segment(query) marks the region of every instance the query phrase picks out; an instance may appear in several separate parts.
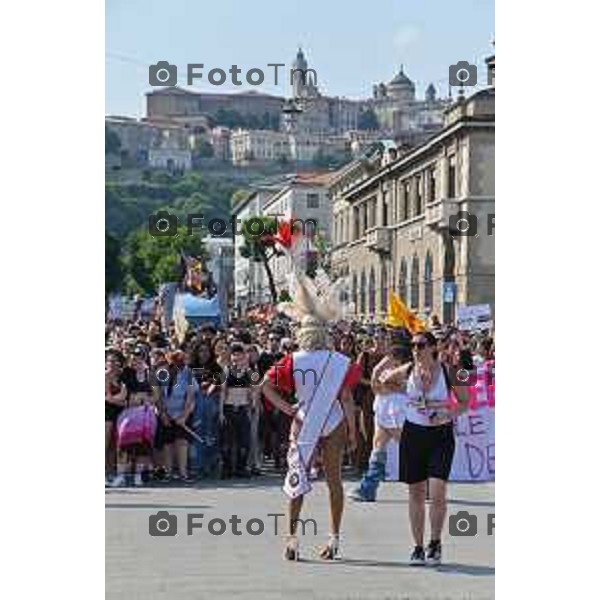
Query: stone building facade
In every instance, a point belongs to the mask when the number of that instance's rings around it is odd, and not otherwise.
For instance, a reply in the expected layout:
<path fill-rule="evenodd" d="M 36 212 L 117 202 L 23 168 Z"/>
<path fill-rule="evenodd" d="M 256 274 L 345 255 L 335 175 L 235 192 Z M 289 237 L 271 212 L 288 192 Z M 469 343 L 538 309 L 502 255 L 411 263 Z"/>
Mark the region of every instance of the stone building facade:
<path fill-rule="evenodd" d="M 274 122 L 278 122 L 284 105 L 284 98 L 252 91 L 232 93 L 210 93 L 191 91 L 174 86 L 174 87 L 157 88 L 146 94 L 146 110 L 148 119 L 164 117 L 188 117 L 198 115 L 215 117 L 220 110 L 235 111 L 245 117 L 264 118 L 265 114 Z"/>
<path fill-rule="evenodd" d="M 234 288 L 235 306 L 239 313 L 254 305 L 270 301 L 269 291 L 262 265 L 242 256 L 240 250 L 243 246 L 245 241 L 241 229 L 241 222 L 250 218 L 262 215 L 265 204 L 278 190 L 259 189 L 254 191 L 244 200 L 232 208 L 232 216 L 237 219 L 238 225 L 235 230 L 234 241 L 234 274 L 233 278 Z"/>
<path fill-rule="evenodd" d="M 349 98 L 322 94 L 319 89 L 316 70 L 310 67 L 303 51 L 299 49 L 291 67 L 291 99 L 297 111 L 293 128 L 295 132 L 313 135 L 337 135 L 358 130 L 362 113 L 372 110 L 377 118 L 379 132 L 394 136 L 407 131 L 434 131 L 442 126 L 442 114 L 449 101 L 437 98 L 435 88 L 430 84 L 423 99 L 417 99 L 415 92 L 415 85 L 404 72 L 403 68 L 390 82 L 375 84 L 372 98 Z M 154 89 L 146 94 L 146 113 L 148 119 L 154 120 L 162 118 L 188 120 L 198 116 L 216 118 L 220 111 L 234 111 L 243 117 L 251 118 L 264 129 L 272 126 L 263 123 L 279 124 L 279 129 L 289 130 L 289 102 L 286 98 L 262 93 L 254 90 L 231 93 L 210 93 L 194 91 L 175 86 Z"/>
<path fill-rule="evenodd" d="M 303 233 L 308 239 L 312 239 L 317 232 L 324 240 L 330 240 L 331 207 L 327 185 L 332 175 L 327 173 L 318 175 L 300 174 L 280 191 L 272 196 L 264 205 L 264 214 L 276 216 L 279 221 L 292 219 L 300 221 Z M 280 291 L 288 288 L 288 275 L 291 270 L 290 259 L 284 255 L 272 259 L 272 270 L 275 286 Z"/>
<path fill-rule="evenodd" d="M 443 126 L 444 111 L 449 105 L 449 100 L 438 98 L 436 88 L 431 84 L 427 87 L 424 98 L 419 100 L 416 96 L 416 88 L 414 83 L 406 74 L 402 65 L 400 70 L 394 78 L 387 84 L 381 83 L 373 85 L 373 97 L 364 103 L 363 109 L 371 109 L 377 117 L 380 131 L 394 137 L 410 131 L 435 132 Z"/>
<path fill-rule="evenodd" d="M 231 162 L 237 166 L 244 166 L 284 161 L 296 163 L 311 163 L 320 152 L 335 152 L 340 153 L 350 149 L 350 139 L 338 136 L 322 136 L 303 133 L 291 133 L 267 130 L 237 129 L 230 133 L 230 153 Z"/>
<path fill-rule="evenodd" d="M 468 99 L 461 98 L 446 111 L 442 130 L 423 144 L 405 152 L 381 146 L 378 152 L 349 164 L 336 173 L 330 185 L 332 204 L 332 267 L 335 275 L 344 277 L 354 313 L 361 318 L 379 320 L 385 317 L 390 289 L 396 291 L 414 311 L 424 317 L 434 314 L 447 323 L 454 320 L 458 304 L 494 303 L 494 240 L 492 227 L 494 210 L 494 89 L 484 89 Z M 477 219 L 477 236 L 457 235 L 450 227 L 450 217 L 464 210 Z"/>

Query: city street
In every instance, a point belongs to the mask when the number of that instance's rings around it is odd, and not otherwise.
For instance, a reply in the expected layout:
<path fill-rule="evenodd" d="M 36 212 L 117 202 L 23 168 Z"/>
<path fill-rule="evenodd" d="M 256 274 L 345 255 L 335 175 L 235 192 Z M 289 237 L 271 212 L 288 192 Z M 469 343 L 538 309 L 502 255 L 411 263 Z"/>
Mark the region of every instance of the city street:
<path fill-rule="evenodd" d="M 188 487 L 106 489 L 106 598 L 110 600 L 125 599 L 230 599 L 242 594 L 248 599 L 273 600 L 283 597 L 294 599 L 388 599 L 453 598 L 485 599 L 494 597 L 494 535 L 488 535 L 488 514 L 494 512 L 494 483 L 451 483 L 449 513 L 466 511 L 477 516 L 478 534 L 473 537 L 452 537 L 445 533 L 443 567 L 411 567 L 407 560 L 412 549 L 407 512 L 407 491 L 402 483 L 385 483 L 377 504 L 357 504 L 347 500 L 342 535 L 343 561 L 326 564 L 318 558 L 314 548 L 328 539 L 326 484 L 318 482 L 307 498 L 302 518 L 313 518 L 318 525 L 315 537 L 312 524 L 307 524 L 305 534 L 300 536 L 301 562 L 293 563 L 283 561 L 283 517 L 267 516 L 283 512 L 285 498 L 280 488 L 281 478 L 261 477 L 250 481 L 204 482 Z M 155 537 L 149 536 L 149 517 L 161 509 L 177 516 L 177 536 Z M 260 519 L 264 524 L 264 532 L 258 536 L 249 535 L 246 526 L 249 519 Z M 221 536 L 210 534 L 209 523 L 213 518 L 226 521 L 226 530 Z M 203 513 L 193 521 L 201 527 L 187 535 L 188 513 Z M 229 522 L 232 514 L 240 518 L 238 526 Z M 242 533 L 236 537 L 231 530 L 236 528 Z M 346 481 L 346 491 L 354 482 Z M 218 531 L 219 523 L 214 523 L 213 531 Z M 259 528 L 255 521 L 250 528 Z"/>

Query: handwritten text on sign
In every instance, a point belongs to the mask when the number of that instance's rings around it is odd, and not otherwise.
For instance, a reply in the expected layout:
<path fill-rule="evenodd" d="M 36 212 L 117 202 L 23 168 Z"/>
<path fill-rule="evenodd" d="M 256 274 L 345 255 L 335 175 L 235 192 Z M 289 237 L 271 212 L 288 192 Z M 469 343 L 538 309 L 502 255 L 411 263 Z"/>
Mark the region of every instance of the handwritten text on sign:
<path fill-rule="evenodd" d="M 450 477 L 451 481 L 493 481 L 495 477 L 495 409 L 488 406 L 480 406 L 459 417 L 455 424 L 455 434 L 456 448 Z"/>
<path fill-rule="evenodd" d="M 450 477 L 450 481 L 495 481 L 495 408 L 484 405 L 472 409 L 467 413 L 459 417 L 455 423 L 455 452 Z M 399 452 L 398 443 L 392 440 L 388 443 L 387 450 L 386 480 L 397 481 L 399 477 Z"/>

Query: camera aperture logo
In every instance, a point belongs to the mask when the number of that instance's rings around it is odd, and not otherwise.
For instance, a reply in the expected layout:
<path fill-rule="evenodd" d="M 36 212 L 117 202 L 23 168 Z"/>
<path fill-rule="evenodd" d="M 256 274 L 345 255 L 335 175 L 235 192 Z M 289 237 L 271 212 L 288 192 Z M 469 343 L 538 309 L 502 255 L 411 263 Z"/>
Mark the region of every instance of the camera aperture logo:
<path fill-rule="evenodd" d="M 458 511 L 457 513 L 449 516 L 449 535 L 457 537 L 472 537 L 476 535 L 478 530 L 478 521 L 477 516 L 466 511 Z M 487 535 L 489 536 L 494 534 L 495 528 L 495 513 L 487 513 Z"/>
<path fill-rule="evenodd" d="M 460 210 L 454 215 L 449 215 L 449 231 L 452 237 L 462 236 L 475 237 L 478 235 L 478 217 L 464 210 Z M 487 228 L 486 232 L 488 236 L 493 236 L 495 232 L 495 214 L 489 213 L 487 216 Z"/>
<path fill-rule="evenodd" d="M 449 70 L 449 82 L 451 86 L 457 86 L 461 87 L 466 86 L 470 87 L 477 85 L 477 66 L 469 63 L 468 61 L 459 61 L 454 65 L 450 65 Z"/>
<path fill-rule="evenodd" d="M 168 513 L 168 511 L 159 511 L 154 515 L 150 515 L 149 520 L 149 534 L 152 536 L 175 536 L 177 533 L 177 517 Z"/>

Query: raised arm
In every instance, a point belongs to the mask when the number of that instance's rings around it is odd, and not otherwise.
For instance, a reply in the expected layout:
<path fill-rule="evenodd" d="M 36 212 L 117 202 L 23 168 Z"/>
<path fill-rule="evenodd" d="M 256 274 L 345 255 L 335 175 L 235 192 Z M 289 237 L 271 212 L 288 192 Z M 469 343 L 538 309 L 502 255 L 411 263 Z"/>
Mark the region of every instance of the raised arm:
<path fill-rule="evenodd" d="M 387 372 L 381 375 L 380 380 L 383 384 L 399 386 L 404 384 L 407 380 L 411 369 L 412 363 L 407 363 L 405 364 L 390 370 Z"/>

